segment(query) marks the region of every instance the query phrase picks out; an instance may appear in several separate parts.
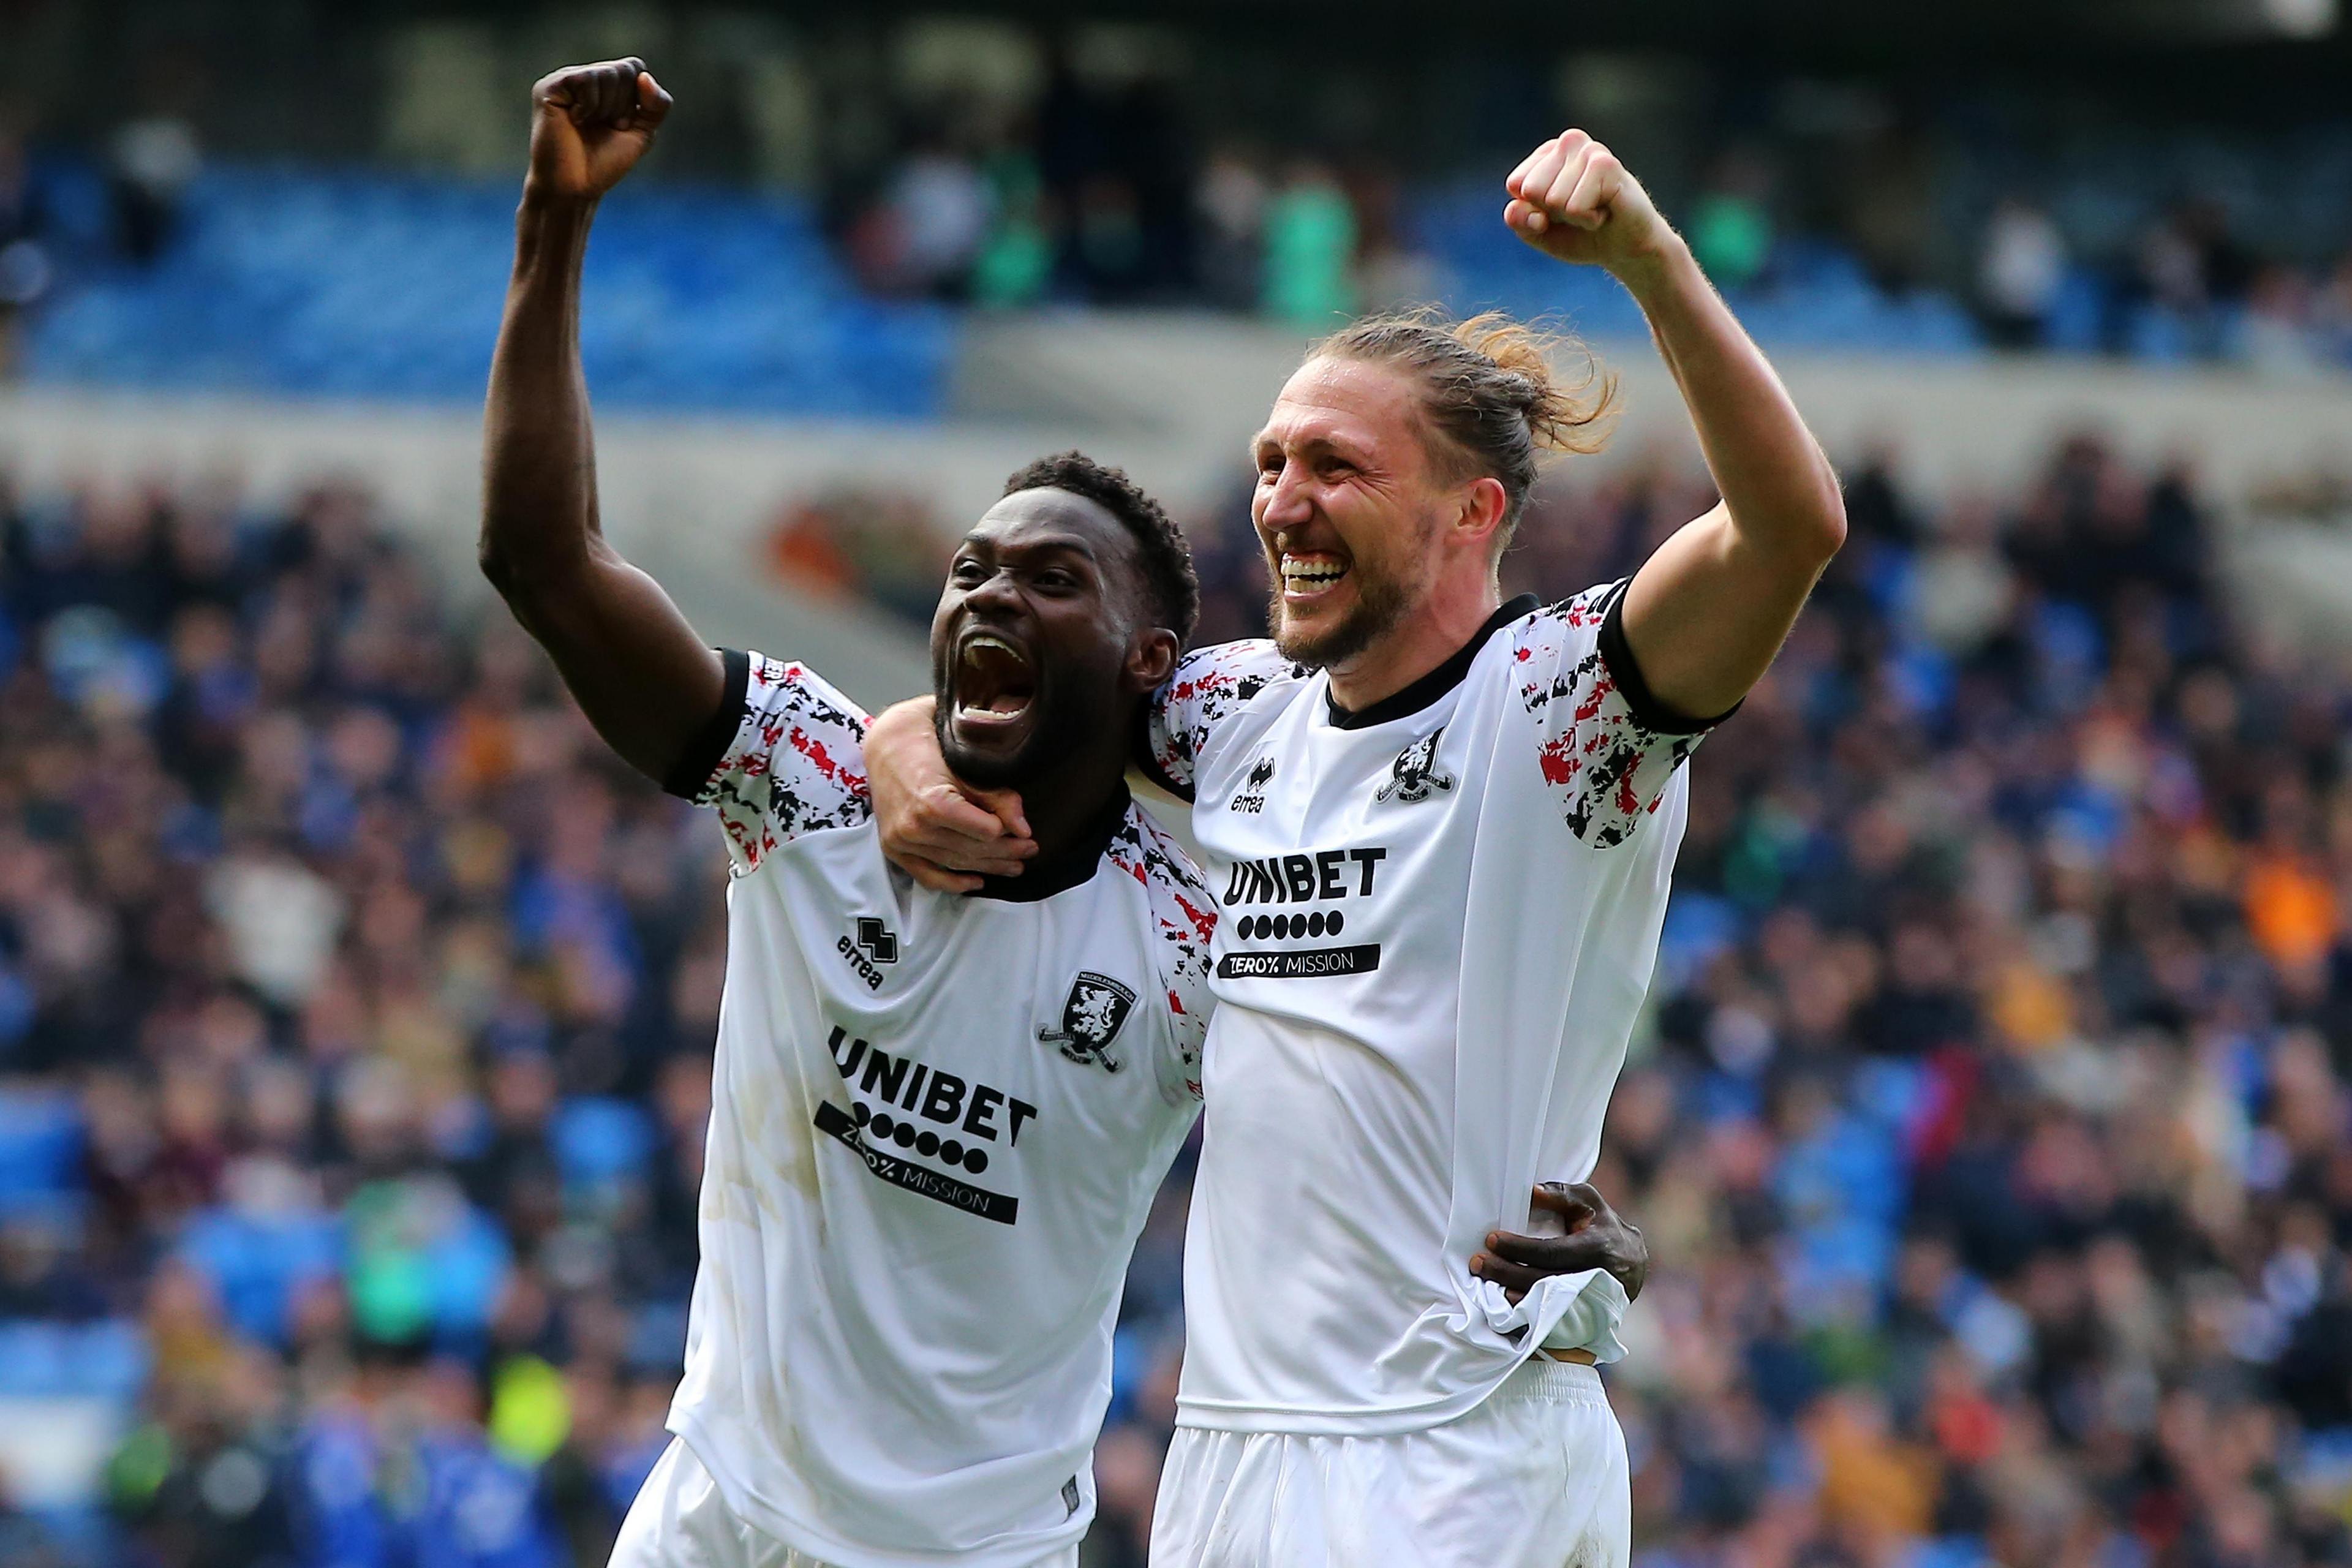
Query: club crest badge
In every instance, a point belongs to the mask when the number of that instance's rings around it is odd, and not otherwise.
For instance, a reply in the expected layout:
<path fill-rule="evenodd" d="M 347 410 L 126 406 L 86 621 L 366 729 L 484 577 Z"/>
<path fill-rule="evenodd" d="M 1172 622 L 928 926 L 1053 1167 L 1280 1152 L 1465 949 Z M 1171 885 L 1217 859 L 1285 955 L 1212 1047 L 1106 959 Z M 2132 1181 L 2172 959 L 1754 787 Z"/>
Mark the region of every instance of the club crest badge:
<path fill-rule="evenodd" d="M 1094 972 L 1080 972 L 1072 983 L 1063 1007 L 1059 1026 L 1041 1026 L 1037 1037 L 1042 1043 L 1057 1045 L 1063 1057 L 1076 1063 L 1100 1065 L 1107 1072 L 1119 1072 L 1123 1064 L 1108 1053 L 1138 1000 L 1135 992 L 1123 983 Z"/>
<path fill-rule="evenodd" d="M 1415 804 L 1430 798 L 1433 793 L 1451 791 L 1456 784 L 1454 776 L 1437 768 L 1436 754 L 1444 726 L 1402 751 L 1393 762 L 1391 778 L 1375 791 L 1375 804 L 1384 804 L 1392 798 L 1402 804 Z"/>

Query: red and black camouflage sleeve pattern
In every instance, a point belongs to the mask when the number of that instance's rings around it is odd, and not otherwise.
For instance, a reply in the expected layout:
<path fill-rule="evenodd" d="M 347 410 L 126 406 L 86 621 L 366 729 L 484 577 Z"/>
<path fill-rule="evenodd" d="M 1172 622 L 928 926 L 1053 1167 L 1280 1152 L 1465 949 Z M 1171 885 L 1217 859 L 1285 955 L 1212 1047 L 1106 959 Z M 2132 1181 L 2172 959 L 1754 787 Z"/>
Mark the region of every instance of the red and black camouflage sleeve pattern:
<path fill-rule="evenodd" d="M 1159 1078 L 1160 1092 L 1171 1104 L 1201 1100 L 1202 1054 L 1212 1001 L 1208 982 L 1211 947 L 1217 921 L 1216 905 L 1196 866 L 1175 841 L 1139 808 L 1131 808 L 1106 852 L 1111 864 L 1137 879 L 1146 891 L 1160 946 L 1162 980 L 1174 1054 L 1161 1064 Z"/>
<path fill-rule="evenodd" d="M 1252 639 L 1201 647 L 1185 654 L 1170 678 L 1147 702 L 1139 765 L 1160 784 L 1187 801 L 1192 798 L 1197 763 L 1217 727 L 1277 679 L 1303 678 L 1306 669 L 1282 656 L 1269 639 Z"/>
<path fill-rule="evenodd" d="M 770 852 L 804 833 L 861 825 L 871 817 L 871 795 L 861 746 L 870 716 L 804 667 L 751 653 L 739 721 L 731 742 L 692 799 L 716 810 L 729 846 L 731 877 L 757 870 Z"/>
<path fill-rule="evenodd" d="M 1672 776 L 1717 720 L 1693 724 L 1664 710 L 1652 699 L 1615 625 L 1627 582 L 1622 581 L 1592 588 L 1535 613 L 1516 633 L 1517 689 L 1538 730 L 1535 760 L 1544 780 L 1560 801 L 1568 826 L 1579 839 L 1594 849 L 1608 849 L 1628 841 L 1660 806 Z"/>

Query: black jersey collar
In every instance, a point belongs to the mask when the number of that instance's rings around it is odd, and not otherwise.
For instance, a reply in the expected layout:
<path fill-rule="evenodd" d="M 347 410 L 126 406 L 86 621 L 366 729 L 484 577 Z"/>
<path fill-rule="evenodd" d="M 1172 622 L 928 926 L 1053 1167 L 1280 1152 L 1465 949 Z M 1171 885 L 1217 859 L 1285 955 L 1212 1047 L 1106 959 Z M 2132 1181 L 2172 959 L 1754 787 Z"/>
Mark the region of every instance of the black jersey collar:
<path fill-rule="evenodd" d="M 1540 608 L 1540 601 L 1531 594 L 1517 596 L 1503 604 L 1463 647 L 1437 667 L 1402 689 L 1353 712 L 1339 704 L 1327 681 L 1326 693 L 1327 718 L 1333 727 L 1344 730 L 1367 728 L 1407 717 L 1430 706 L 1462 682 L 1478 653 L 1492 635 L 1508 623 Z"/>
<path fill-rule="evenodd" d="M 1011 902 L 1037 901 L 1084 884 L 1096 875 L 1109 847 L 1124 825 L 1132 800 L 1123 779 L 1114 795 L 1070 847 L 1049 861 L 1041 859 L 1029 864 L 1017 877 L 982 877 L 982 886 L 971 896 Z"/>

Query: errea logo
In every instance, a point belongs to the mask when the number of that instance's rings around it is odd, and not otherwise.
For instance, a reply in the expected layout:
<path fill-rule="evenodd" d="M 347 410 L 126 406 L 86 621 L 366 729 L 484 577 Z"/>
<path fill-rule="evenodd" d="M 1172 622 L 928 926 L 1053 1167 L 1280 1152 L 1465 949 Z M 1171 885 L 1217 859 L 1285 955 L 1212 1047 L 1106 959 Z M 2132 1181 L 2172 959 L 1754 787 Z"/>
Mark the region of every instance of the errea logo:
<path fill-rule="evenodd" d="M 1402 804 L 1416 804 L 1430 798 L 1433 793 L 1449 792 L 1456 785 L 1454 776 L 1436 767 L 1436 753 L 1444 726 L 1402 751 L 1393 762 L 1390 780 L 1374 792 L 1375 804 L 1383 804 L 1393 798 Z"/>
<path fill-rule="evenodd" d="M 1265 803 L 1265 788 L 1274 776 L 1276 764 L 1272 755 L 1263 755 L 1255 762 L 1244 780 L 1242 791 L 1234 795 L 1229 804 L 1230 809 L 1237 814 L 1256 815 L 1263 812 Z"/>
<path fill-rule="evenodd" d="M 877 965 L 896 963 L 900 954 L 898 936 L 878 917 L 859 916 L 855 922 L 855 937 L 845 935 L 837 940 L 837 951 L 871 990 L 879 990 L 885 978 Z"/>
<path fill-rule="evenodd" d="M 891 931 L 878 917 L 862 916 L 856 921 L 856 944 L 878 963 L 894 963 L 898 956 L 898 943 L 895 932 Z"/>

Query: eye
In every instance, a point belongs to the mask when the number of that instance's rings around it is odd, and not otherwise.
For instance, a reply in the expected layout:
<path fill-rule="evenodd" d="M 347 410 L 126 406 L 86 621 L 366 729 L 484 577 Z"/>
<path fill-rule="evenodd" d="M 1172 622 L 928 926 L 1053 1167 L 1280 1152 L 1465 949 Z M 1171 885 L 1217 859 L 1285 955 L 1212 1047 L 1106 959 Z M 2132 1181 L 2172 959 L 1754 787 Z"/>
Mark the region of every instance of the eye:
<path fill-rule="evenodd" d="M 1076 574 L 1064 567 L 1047 567 L 1038 571 L 1034 579 L 1039 586 L 1051 590 L 1065 590 L 1074 588 L 1078 585 L 1078 579 Z"/>
<path fill-rule="evenodd" d="M 984 574 L 984 570 L 979 563 L 970 558 L 959 558 L 951 566 L 951 580 L 960 584 L 968 584 L 980 579 Z"/>

